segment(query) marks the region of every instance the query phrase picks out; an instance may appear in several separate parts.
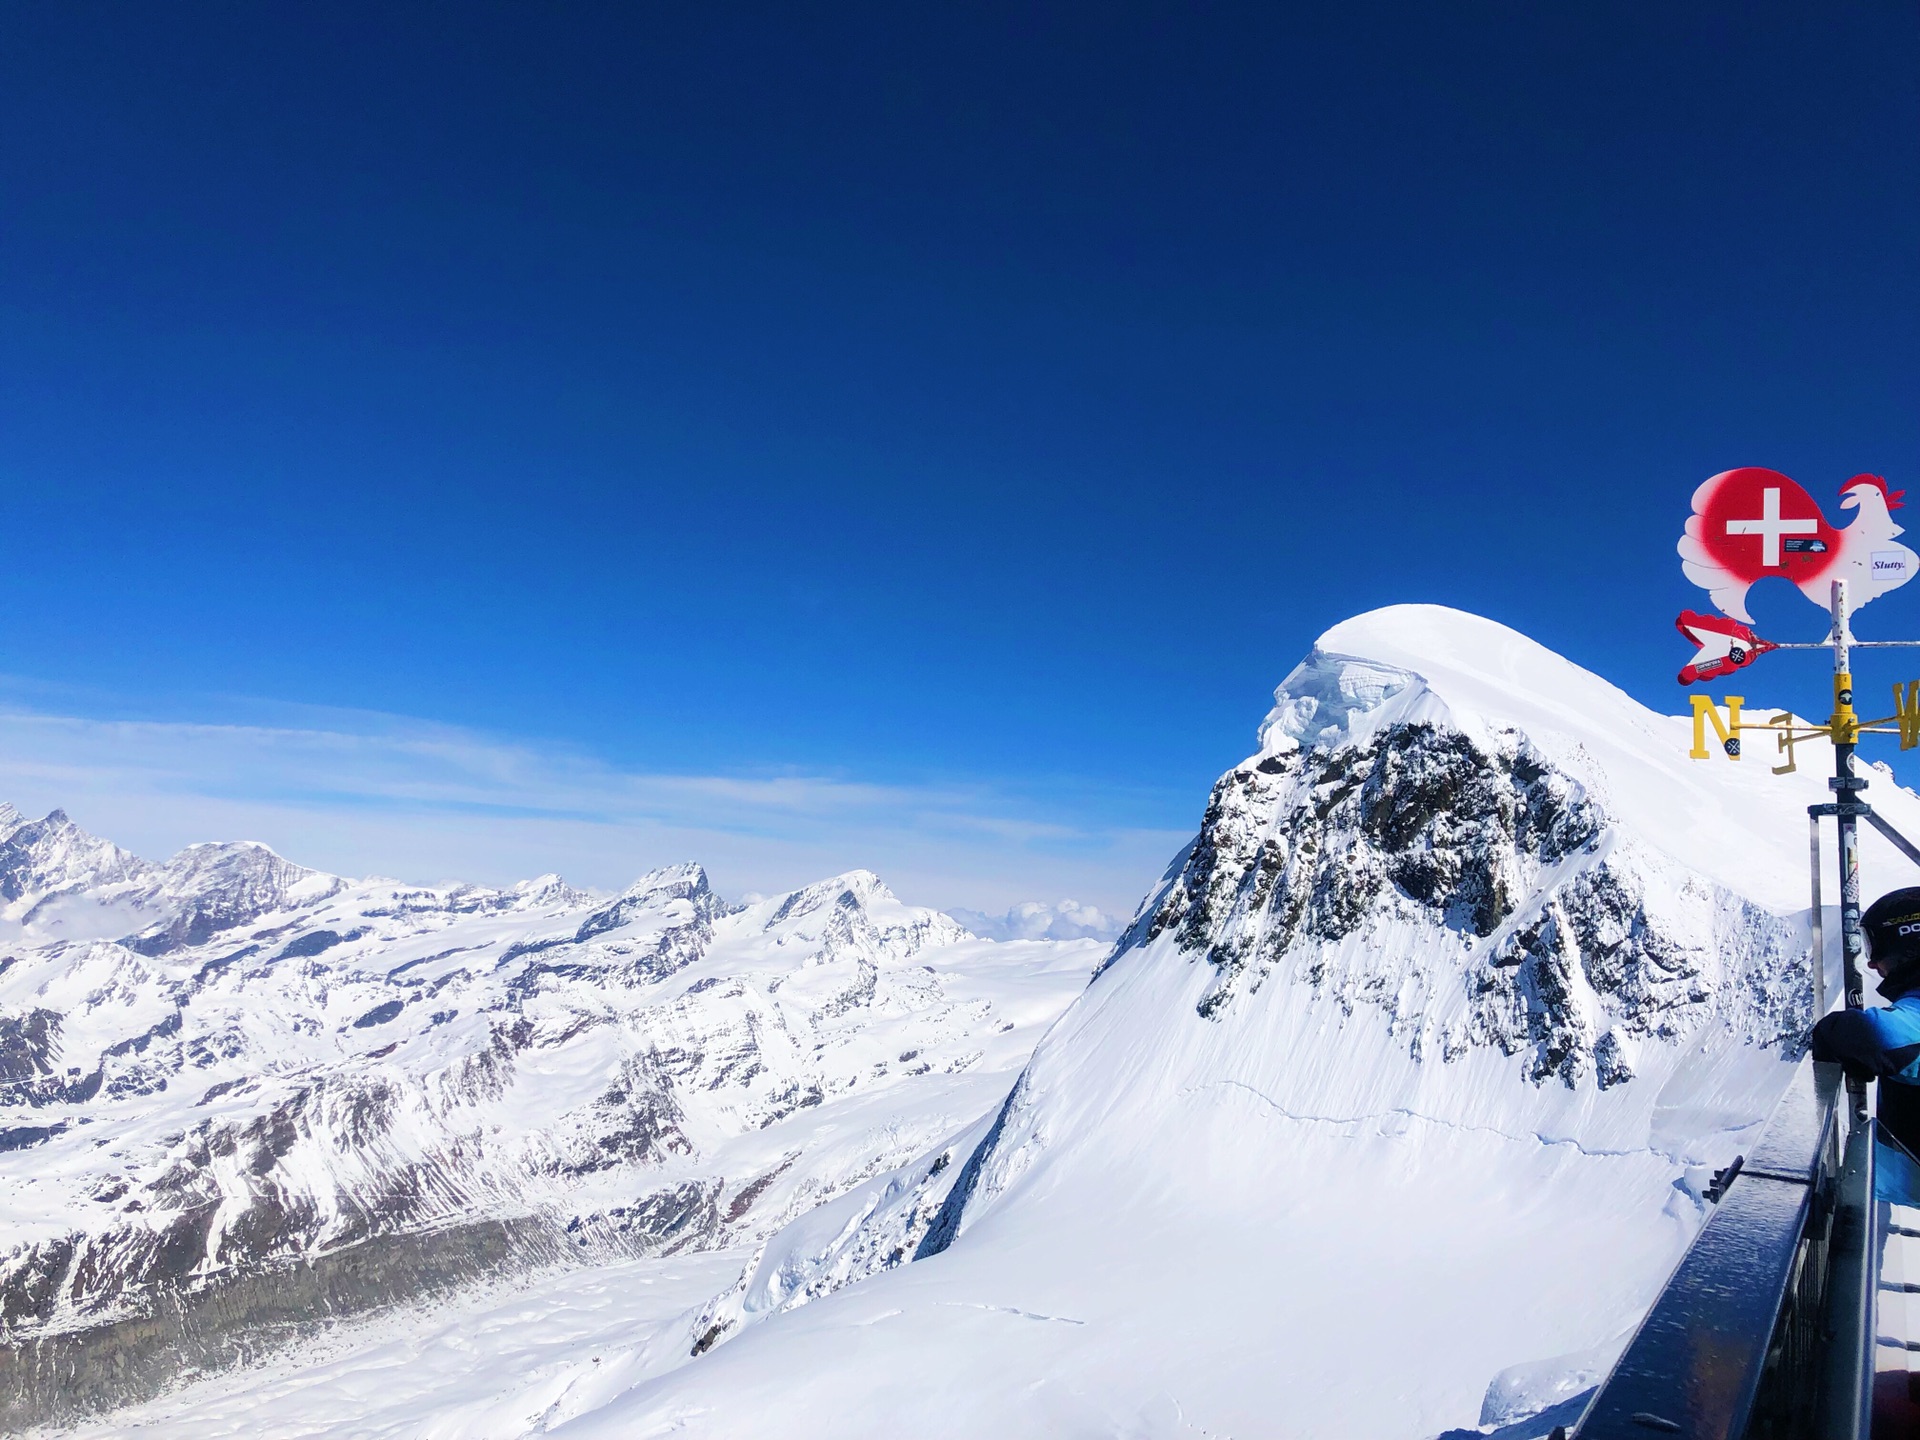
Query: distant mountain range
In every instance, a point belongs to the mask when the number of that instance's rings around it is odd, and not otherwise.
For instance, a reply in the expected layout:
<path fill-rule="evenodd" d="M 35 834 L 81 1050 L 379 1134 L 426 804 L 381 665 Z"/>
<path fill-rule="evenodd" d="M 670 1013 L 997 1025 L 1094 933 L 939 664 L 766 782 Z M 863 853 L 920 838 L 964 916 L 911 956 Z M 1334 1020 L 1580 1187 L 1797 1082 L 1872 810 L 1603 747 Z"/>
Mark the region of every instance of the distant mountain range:
<path fill-rule="evenodd" d="M 1022 965 L 940 912 L 901 904 L 871 872 L 855 872 L 743 907 L 722 902 L 698 865 L 656 870 L 613 899 L 594 899 L 549 876 L 505 890 L 350 881 L 298 867 L 258 844 L 197 845 L 157 866 L 78 828 L 61 812 L 26 821 L 8 806 L 0 817 L 0 1205 L 8 1219 L 0 1254 L 0 1417 L 18 1424 L 140 1397 L 190 1366 L 216 1366 L 244 1352 L 252 1331 L 402 1300 L 463 1279 L 576 1260 L 734 1246 L 923 1151 L 994 1105 L 1037 1032 L 1069 999 L 1103 952 L 1098 944 L 1016 946 Z"/>

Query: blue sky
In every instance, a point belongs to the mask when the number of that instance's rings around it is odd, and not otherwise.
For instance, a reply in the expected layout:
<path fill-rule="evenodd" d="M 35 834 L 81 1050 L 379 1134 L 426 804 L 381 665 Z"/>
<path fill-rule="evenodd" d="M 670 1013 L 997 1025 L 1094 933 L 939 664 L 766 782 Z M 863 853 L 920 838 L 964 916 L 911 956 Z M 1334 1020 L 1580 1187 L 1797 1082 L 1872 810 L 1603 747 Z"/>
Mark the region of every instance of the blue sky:
<path fill-rule="evenodd" d="M 1678 709 L 1676 611 L 1696 602 L 1671 548 L 1698 480 L 1736 463 L 1782 468 L 1826 501 L 1858 470 L 1920 481 L 1920 16 L 1894 6 L 1140 6 L 72 5 L 0 13 L 0 532 L 10 540 L 0 658 L 14 738 L 0 748 L 0 790 L 152 849 L 242 831 L 331 868 L 498 879 L 551 867 L 602 885 L 650 862 L 707 857 L 731 887 L 764 889 L 866 864 L 915 899 L 992 908 L 1038 893 L 1127 908 L 1198 815 L 1212 777 L 1246 753 L 1272 687 L 1328 624 L 1384 602 L 1440 600 L 1512 623 L 1662 708 Z M 1790 593 L 1756 599 L 1763 628 L 1805 639 L 1818 616 Z M 1895 595 L 1862 617 L 1862 633 L 1920 632 L 1920 596 Z M 463 756 L 459 786 L 406 770 L 423 734 Z M 1818 685 L 1816 660 L 1780 656 L 1780 685 Z"/>

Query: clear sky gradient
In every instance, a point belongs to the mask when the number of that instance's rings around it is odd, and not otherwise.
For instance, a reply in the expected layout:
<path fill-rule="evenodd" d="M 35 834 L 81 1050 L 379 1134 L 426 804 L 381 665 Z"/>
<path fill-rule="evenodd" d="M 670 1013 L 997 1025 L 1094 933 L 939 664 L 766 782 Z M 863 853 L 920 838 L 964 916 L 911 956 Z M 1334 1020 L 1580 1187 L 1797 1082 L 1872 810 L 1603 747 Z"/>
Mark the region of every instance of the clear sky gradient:
<path fill-rule="evenodd" d="M 1055 891 L 1126 909 L 1196 821 L 1212 777 L 1247 752 L 1272 687 L 1327 625 L 1385 602 L 1438 600 L 1505 620 L 1665 709 L 1679 709 L 1677 609 L 1699 603 L 1672 551 L 1695 483 L 1736 463 L 1782 468 L 1828 504 L 1858 470 L 1920 486 L 1920 13 L 1905 5 L 89 5 L 0 9 L 0 533 L 7 541 L 0 791 L 154 848 L 241 830 L 332 868 L 498 879 L 552 867 L 606 885 L 647 864 L 705 856 L 732 887 L 766 889 L 865 864 L 915 899 L 988 908 Z M 1782 656 L 1752 695 L 1817 707 L 1817 660 Z M 1784 586 L 1755 610 L 1779 638 L 1812 638 L 1819 616 Z M 1920 633 L 1920 585 L 1865 612 L 1862 634 Z M 459 755 L 459 780 L 407 769 L 422 734 Z"/>

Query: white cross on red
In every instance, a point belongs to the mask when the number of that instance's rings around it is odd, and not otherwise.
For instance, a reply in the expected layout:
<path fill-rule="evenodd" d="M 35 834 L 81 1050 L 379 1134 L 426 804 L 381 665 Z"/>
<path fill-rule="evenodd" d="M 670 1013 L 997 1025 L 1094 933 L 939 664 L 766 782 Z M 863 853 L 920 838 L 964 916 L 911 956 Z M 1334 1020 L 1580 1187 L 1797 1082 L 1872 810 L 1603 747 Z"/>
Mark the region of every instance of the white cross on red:
<path fill-rule="evenodd" d="M 1816 518 L 1782 519 L 1780 512 L 1781 490 L 1775 486 L 1763 489 L 1762 515 L 1756 519 L 1728 521 L 1726 527 L 1728 536 L 1758 535 L 1762 541 L 1762 567 L 1781 567 L 1781 536 L 1786 535 L 1804 535 L 1817 533 L 1820 521 Z"/>

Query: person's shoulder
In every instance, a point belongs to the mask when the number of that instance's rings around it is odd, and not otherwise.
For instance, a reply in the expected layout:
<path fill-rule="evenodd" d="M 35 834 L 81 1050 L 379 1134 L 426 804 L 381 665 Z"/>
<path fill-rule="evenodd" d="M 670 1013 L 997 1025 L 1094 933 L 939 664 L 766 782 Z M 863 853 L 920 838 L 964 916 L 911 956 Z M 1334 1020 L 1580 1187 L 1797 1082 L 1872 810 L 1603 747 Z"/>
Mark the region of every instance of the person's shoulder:
<path fill-rule="evenodd" d="M 1891 1040 L 1910 1041 L 1920 1040 L 1920 990 L 1907 992 L 1893 999 L 1887 1007 L 1859 1012 L 1875 1018 L 1872 1022 L 1877 1030 Z"/>

